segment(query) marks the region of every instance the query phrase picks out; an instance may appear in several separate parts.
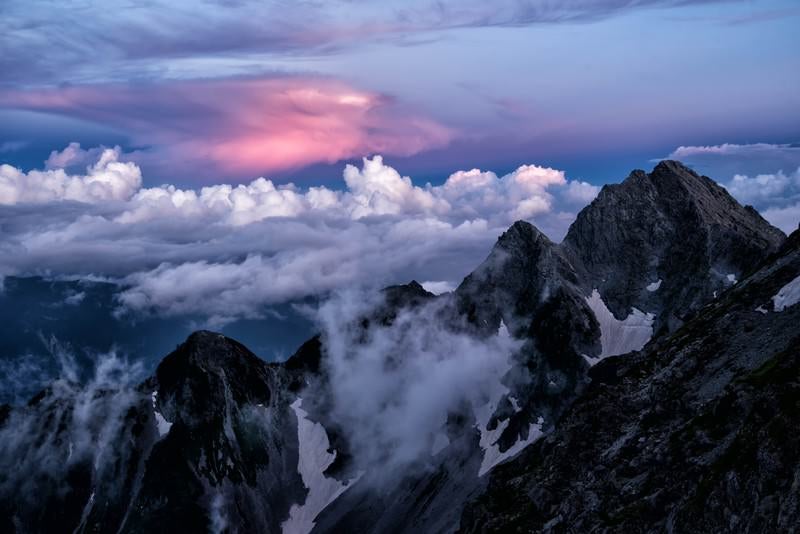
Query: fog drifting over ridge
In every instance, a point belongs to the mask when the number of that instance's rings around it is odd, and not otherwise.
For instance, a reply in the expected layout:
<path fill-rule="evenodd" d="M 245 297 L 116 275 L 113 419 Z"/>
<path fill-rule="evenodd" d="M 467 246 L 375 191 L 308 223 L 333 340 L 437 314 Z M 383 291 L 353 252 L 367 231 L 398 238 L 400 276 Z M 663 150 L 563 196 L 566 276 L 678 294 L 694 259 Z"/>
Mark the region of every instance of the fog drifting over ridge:
<path fill-rule="evenodd" d="M 482 338 L 468 334 L 456 317 L 447 314 L 447 299 L 439 299 L 401 310 L 391 322 L 372 321 L 365 327 L 361 318 L 368 317 L 383 304 L 383 296 L 372 292 L 345 290 L 336 293 L 319 308 L 316 318 L 325 348 L 325 371 L 329 375 L 330 399 L 330 416 L 345 433 L 357 467 L 374 476 L 397 469 L 410 469 L 415 462 L 428 461 L 435 452 L 437 438 L 447 441 L 446 425 L 449 416 L 457 413 L 470 418 L 488 404 L 495 403 L 507 390 L 501 383 L 523 341 L 513 338 L 502 323 L 496 333 Z"/>

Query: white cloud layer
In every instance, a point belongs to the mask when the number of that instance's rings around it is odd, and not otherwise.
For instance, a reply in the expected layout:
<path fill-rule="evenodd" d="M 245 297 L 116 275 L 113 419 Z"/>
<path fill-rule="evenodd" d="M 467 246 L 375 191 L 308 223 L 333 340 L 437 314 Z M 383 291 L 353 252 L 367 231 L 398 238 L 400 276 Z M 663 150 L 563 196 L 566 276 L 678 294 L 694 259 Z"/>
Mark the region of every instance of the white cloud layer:
<path fill-rule="evenodd" d="M 781 170 L 773 174 L 760 174 L 752 176 L 738 174 L 723 185 L 740 201 L 753 205 L 761 205 L 779 203 L 790 203 L 800 197 L 800 166 L 788 175 Z"/>
<path fill-rule="evenodd" d="M 787 234 L 797 230 L 800 226 L 800 202 L 783 207 L 771 207 L 764 210 L 762 214 L 766 220 L 775 226 L 781 229 Z"/>
<path fill-rule="evenodd" d="M 343 175 L 347 189 L 342 191 L 321 187 L 311 187 L 304 191 L 291 184 L 277 185 L 263 177 L 244 185 L 216 185 L 202 188 L 199 192 L 167 186 L 141 189 L 131 196 L 126 209 L 116 220 L 122 223 L 134 223 L 166 217 L 208 217 L 228 225 L 240 226 L 270 218 L 285 217 L 295 218 L 313 214 L 342 219 L 358 220 L 378 216 L 431 217 L 455 223 L 478 219 L 507 224 L 518 219 L 528 219 L 552 211 L 554 197 L 549 188 L 560 187 L 565 200 L 586 203 L 596 196 L 598 188 L 583 182 L 567 182 L 563 171 L 531 165 L 525 165 L 503 177 L 476 169 L 454 173 L 440 186 L 416 186 L 408 176 L 402 176 L 393 168 L 384 164 L 381 155 L 363 159 L 363 168 L 346 165 Z"/>
<path fill-rule="evenodd" d="M 735 175 L 743 175 L 774 174 L 780 172 L 791 173 L 800 166 L 800 144 L 776 144 L 764 143 L 742 144 L 724 143 L 726 144 L 703 146 L 680 146 L 664 159 L 674 159 L 679 160 L 695 169 L 696 171 L 714 178 L 721 182 L 728 181 Z"/>
<path fill-rule="evenodd" d="M 498 235 L 516 219 L 532 220 L 556 239 L 562 237 L 577 208 L 595 196 L 598 188 L 586 183 L 567 180 L 563 171 L 527 164 L 504 176 L 478 169 L 453 173 L 442 185 L 418 185 L 383 162 L 382 157 L 364 158 L 362 168 L 349 165 L 344 169 L 344 190 L 321 187 L 300 188 L 292 184 L 276 184 L 264 177 L 241 185 L 219 184 L 195 190 L 172 186 L 142 187 L 141 171 L 134 163 L 126 162 L 119 149 L 85 150 L 73 143 L 63 151 L 51 154 L 45 170 L 24 171 L 7 165 L 0 167 L 0 222 L 9 236 L 0 244 L 1 274 L 96 275 L 118 280 L 127 287 L 119 296 L 120 312 L 154 313 L 172 315 L 201 313 L 220 323 L 236 317 L 258 317 L 268 305 L 321 294 L 352 285 L 373 286 L 412 280 L 435 281 L 438 289 L 453 287 L 485 256 Z M 85 164 L 85 173 L 71 174 L 68 169 Z"/>

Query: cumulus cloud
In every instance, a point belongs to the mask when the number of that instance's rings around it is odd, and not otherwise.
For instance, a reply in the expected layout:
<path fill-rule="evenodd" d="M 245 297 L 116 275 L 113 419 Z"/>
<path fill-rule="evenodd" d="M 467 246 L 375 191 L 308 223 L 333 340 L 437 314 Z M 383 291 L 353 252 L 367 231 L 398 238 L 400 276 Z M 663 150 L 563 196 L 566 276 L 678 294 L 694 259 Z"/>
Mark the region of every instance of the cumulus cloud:
<path fill-rule="evenodd" d="M 67 170 L 80 168 L 89 166 L 96 161 L 105 149 L 104 147 L 93 147 L 89 149 L 83 149 L 79 143 L 75 142 L 70 142 L 68 146 L 61 150 L 53 150 L 45 162 L 45 170 Z M 119 149 L 117 149 L 118 155 L 119 157 Z"/>
<path fill-rule="evenodd" d="M 418 212 L 442 212 L 449 211 L 450 207 L 446 202 L 434 195 L 431 191 L 427 191 L 413 185 L 410 177 L 403 177 L 394 169 L 384 165 L 380 156 L 371 160 L 365 159 L 363 170 L 358 169 L 352 165 L 347 165 L 344 172 L 344 179 L 351 193 L 352 209 L 352 216 L 356 218 L 372 215 L 396 215 L 401 213 Z"/>
<path fill-rule="evenodd" d="M 800 202 L 783 207 L 771 207 L 764 210 L 762 214 L 765 219 L 788 234 L 796 230 L 800 227 Z"/>
<path fill-rule="evenodd" d="M 759 174 L 755 176 L 750 176 L 737 174 L 728 182 L 724 184 L 731 193 L 742 202 L 762 207 L 777 202 L 789 204 L 800 198 L 800 166 L 792 172 L 786 175 L 782 170 L 772 174 Z"/>
<path fill-rule="evenodd" d="M 586 203 L 596 196 L 598 188 L 582 182 L 567 181 L 563 171 L 532 165 L 523 165 L 513 172 L 501 177 L 490 171 L 471 170 L 454 172 L 441 186 L 416 186 L 411 179 L 384 163 L 381 155 L 363 159 L 362 169 L 348 164 L 343 173 L 346 190 L 342 191 L 321 187 L 311 187 L 304 191 L 291 184 L 278 185 L 264 178 L 235 186 L 225 184 L 203 187 L 199 192 L 167 186 L 141 189 L 131 198 L 124 212 L 114 220 L 121 223 L 135 223 L 158 218 L 191 217 L 211 217 L 234 226 L 245 225 L 268 218 L 304 216 L 310 213 L 354 220 L 383 216 L 429 216 L 455 223 L 476 219 L 492 220 L 504 224 L 550 212 L 554 202 L 553 190 L 570 202 Z"/>
<path fill-rule="evenodd" d="M 512 219 L 529 219 L 551 210 L 554 197 L 546 190 L 552 186 L 564 186 L 567 182 L 563 171 L 531 165 L 523 165 L 513 172 L 500 178 L 491 172 L 483 172 L 477 169 L 456 172 L 450 176 L 441 188 L 442 196 L 456 205 L 466 213 L 508 213 Z"/>
<path fill-rule="evenodd" d="M 529 219 L 561 235 L 574 216 L 574 188 L 595 190 L 585 184 L 567 180 L 563 171 L 527 164 L 504 176 L 478 169 L 453 173 L 440 185 L 419 185 L 383 162 L 382 157 L 365 158 L 361 167 L 349 165 L 343 171 L 343 189 L 276 184 L 264 177 L 241 185 L 217 184 L 194 190 L 172 186 L 142 187 L 139 167 L 122 159 L 119 149 L 85 150 L 74 144 L 48 158 L 49 164 L 71 165 L 95 152 L 97 161 L 88 165 L 86 174 L 71 175 L 62 168 L 25 172 L 6 165 L 0 175 L 15 177 L 2 183 L 0 197 L 7 206 L 0 210 L 0 222 L 9 237 L 0 244 L 0 273 L 111 277 L 124 286 L 118 297 L 119 313 L 203 314 L 219 325 L 238 317 L 260 317 L 267 305 L 323 294 L 352 285 L 382 285 L 415 279 L 433 281 L 440 292 L 452 287 L 484 258 L 497 236 L 516 219 Z"/>
<path fill-rule="evenodd" d="M 587 182 L 579 181 L 570 181 L 566 191 L 564 194 L 565 199 L 574 204 L 579 205 L 585 205 L 592 201 L 598 194 L 601 188 Z"/>
<path fill-rule="evenodd" d="M 32 170 L 26 173 L 7 164 L 0 165 L 0 204 L 35 203 L 43 203 L 53 201 L 70 200 L 90 203 L 114 200 L 127 200 L 141 187 L 142 181 L 140 169 L 133 163 L 119 161 L 120 149 L 106 149 L 101 152 L 97 161 L 87 167 L 85 175 L 69 175 L 63 168 L 40 171 Z"/>

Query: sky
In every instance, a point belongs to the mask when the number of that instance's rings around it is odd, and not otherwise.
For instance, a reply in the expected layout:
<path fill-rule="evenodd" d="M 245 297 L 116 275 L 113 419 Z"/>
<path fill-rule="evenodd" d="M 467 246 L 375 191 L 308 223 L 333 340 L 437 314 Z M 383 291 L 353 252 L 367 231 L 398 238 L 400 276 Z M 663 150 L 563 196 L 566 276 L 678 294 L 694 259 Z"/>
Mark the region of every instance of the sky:
<path fill-rule="evenodd" d="M 114 314 L 206 315 L 212 327 L 263 315 L 266 307 L 357 285 L 379 285 L 416 279 L 439 291 L 454 287 L 484 257 L 499 234 L 516 219 L 530 220 L 558 242 L 579 210 L 594 198 L 603 184 L 621 181 L 635 168 L 649 169 L 661 158 L 678 159 L 723 184 L 740 202 L 754 205 L 771 222 L 788 233 L 797 227 L 800 205 L 800 7 L 795 0 L 541 0 L 369 2 L 365 1 L 131 0 L 5 1 L 0 4 L 0 202 L 0 276 L 84 277 L 120 283 Z"/>

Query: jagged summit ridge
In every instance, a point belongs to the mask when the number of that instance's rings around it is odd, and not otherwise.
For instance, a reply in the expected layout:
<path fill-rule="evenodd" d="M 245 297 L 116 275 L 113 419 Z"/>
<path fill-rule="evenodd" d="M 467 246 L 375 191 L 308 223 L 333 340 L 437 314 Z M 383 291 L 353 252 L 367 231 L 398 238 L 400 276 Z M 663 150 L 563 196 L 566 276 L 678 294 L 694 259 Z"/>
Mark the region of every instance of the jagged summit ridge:
<path fill-rule="evenodd" d="M 204 330 L 192 333 L 186 341 L 165 357 L 156 369 L 155 376 L 159 401 L 175 418 L 191 424 L 205 420 L 212 414 L 218 414 L 220 407 L 229 404 L 259 403 L 264 404 L 269 402 L 271 394 L 271 377 L 267 364 L 239 342 L 220 334 Z"/>
<path fill-rule="evenodd" d="M 636 170 L 620 184 L 604 186 L 597 198 L 579 213 L 564 239 L 563 246 L 581 267 L 584 291 L 597 289 L 614 315 L 622 319 L 633 307 L 656 313 L 656 330 L 673 331 L 702 306 L 753 269 L 767 256 L 778 249 L 785 238 L 783 233 L 770 225 L 754 210 L 743 207 L 723 188 L 709 178 L 700 175 L 676 161 L 662 161 L 650 174 Z"/>
<path fill-rule="evenodd" d="M 794 532 L 800 518 L 797 484 L 800 474 L 800 441 L 793 430 L 800 422 L 800 303 L 777 311 L 769 305 L 777 294 L 800 279 L 800 231 L 796 232 L 755 271 L 743 279 L 672 335 L 664 337 L 641 352 L 605 360 L 591 370 L 592 382 L 565 414 L 555 431 L 494 472 L 487 493 L 468 506 L 460 525 L 461 532 L 664 532 Z"/>

